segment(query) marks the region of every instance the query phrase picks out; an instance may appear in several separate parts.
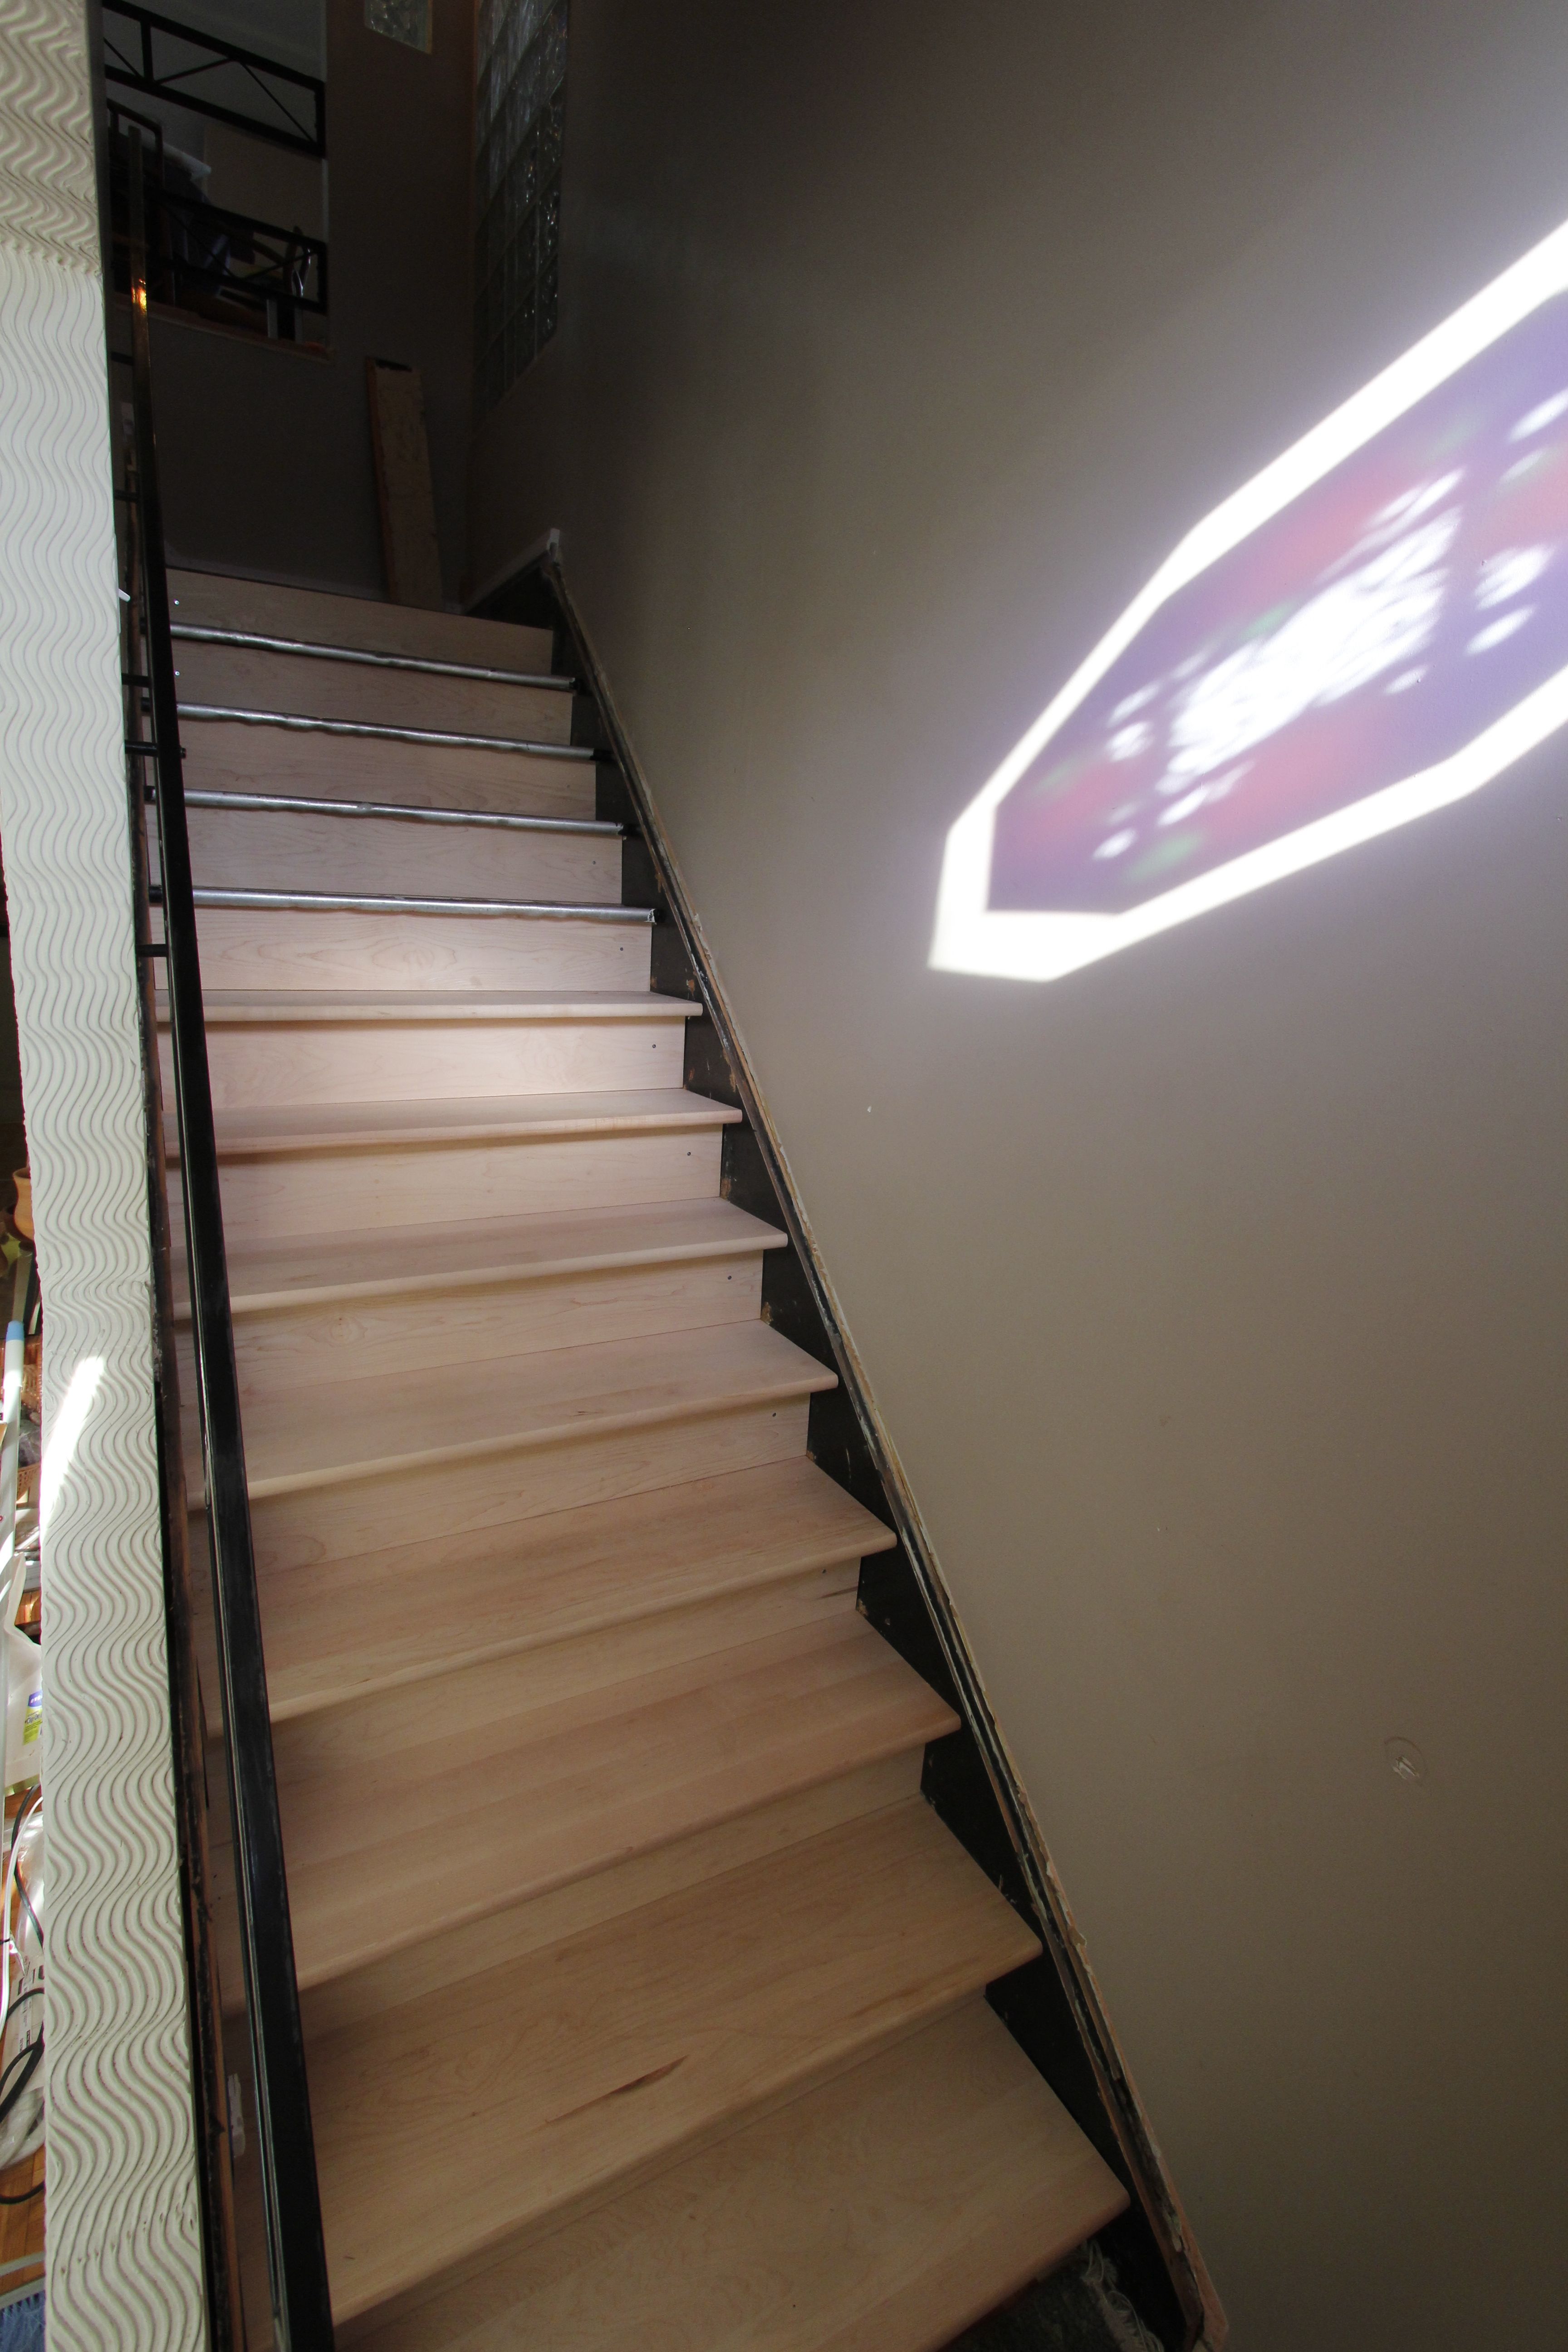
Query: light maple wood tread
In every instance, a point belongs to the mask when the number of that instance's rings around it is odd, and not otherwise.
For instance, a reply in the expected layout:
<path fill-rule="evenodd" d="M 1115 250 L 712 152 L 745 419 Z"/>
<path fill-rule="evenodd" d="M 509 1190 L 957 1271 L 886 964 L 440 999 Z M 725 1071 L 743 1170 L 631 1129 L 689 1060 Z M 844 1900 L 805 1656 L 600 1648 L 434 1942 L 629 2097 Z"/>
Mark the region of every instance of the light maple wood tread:
<path fill-rule="evenodd" d="M 313 1390 L 259 1399 L 247 1408 L 245 1435 L 252 1501 L 416 1467 L 795 1400 L 837 1385 L 837 1374 L 759 1321 L 700 1328 L 447 1367 L 433 1375 L 421 1368 L 334 1385 L 326 1396 Z"/>
<path fill-rule="evenodd" d="M 174 568 L 169 574 L 172 619 L 177 624 L 192 624 L 420 658 L 467 663 L 509 670 L 544 673 L 552 668 L 552 635 L 550 631 L 231 576 Z"/>
<path fill-rule="evenodd" d="M 437 1921 L 444 1935 L 793 1793 L 925 1745 L 957 1727 L 952 1710 L 853 1611 L 849 1593 L 805 1596 L 816 1620 L 763 1639 L 674 1659 L 661 1669 L 544 1699 L 540 1677 L 485 1670 L 439 1677 L 409 1696 L 280 1726 L 276 1743 L 297 1970 L 309 1990 L 422 1942 Z M 508 1713 L 510 1696 L 535 1701 Z"/>
<path fill-rule="evenodd" d="M 451 1668 L 565 1642 L 861 1559 L 895 1545 L 896 1536 L 807 1459 L 797 1458 L 473 1533 L 445 1550 L 435 1574 L 426 1541 L 263 1575 L 260 1590 L 274 1722 L 421 1678 L 429 1670 L 435 1623 L 441 1654 Z"/>
<path fill-rule="evenodd" d="M 285 642 L 268 646 L 246 646 L 186 639 L 175 641 L 176 677 L 182 703 L 301 714 L 352 721 L 367 720 L 497 737 L 564 742 L 570 738 L 573 697 L 544 672 L 483 678 L 381 666 L 352 658 L 357 648 L 322 647 L 308 653 L 289 652 Z M 496 667 L 495 664 L 469 663 L 468 667 Z M 350 658 L 331 659 L 332 650 Z"/>
<path fill-rule="evenodd" d="M 312 2115 L 335 2317 L 349 2322 L 457 2263 L 554 2225 L 931 2021 L 1037 1955 L 1037 1940 L 921 1801 L 915 1798 L 571 1937 L 314 2040 L 310 2053 Z"/>
<path fill-rule="evenodd" d="M 277 1309 L 401 1297 L 658 1265 L 749 1255 L 787 1245 L 787 1234 L 721 1200 L 696 1200 L 377 1230 L 372 1234 L 303 1235 L 290 1241 L 236 1245 L 228 1254 L 231 1307 L 237 1318 Z M 174 1271 L 176 1320 L 189 1320 L 183 1260 Z"/>
<path fill-rule="evenodd" d="M 344 1150 L 384 1145 L 401 1146 L 707 1128 L 733 1124 L 743 1116 L 739 1108 L 673 1087 L 601 1093 L 458 1097 L 432 1100 L 236 1108 L 218 1114 L 216 1128 L 218 1156 L 238 1158 Z M 177 1160 L 178 1137 L 171 1120 L 167 1129 L 171 1157 Z"/>
<path fill-rule="evenodd" d="M 984 2001 L 978 1998 L 528 2248 L 458 2282 L 401 2317 L 351 2334 L 362 2352 L 515 2352 L 525 2345 L 573 2352 L 645 2352 L 655 2314 L 660 2352 L 937 2352 L 1124 2210 L 1127 2193 Z"/>
<path fill-rule="evenodd" d="M 204 991 L 203 1006 L 206 1028 L 323 1024 L 338 1026 L 466 1023 L 594 1023 L 668 1022 L 701 1017 L 700 1003 L 645 992 L 589 991 L 350 990 L 323 991 L 286 989 L 271 991 Z M 169 1024 L 168 1000 L 161 994 L 156 1001 L 159 1025 Z"/>

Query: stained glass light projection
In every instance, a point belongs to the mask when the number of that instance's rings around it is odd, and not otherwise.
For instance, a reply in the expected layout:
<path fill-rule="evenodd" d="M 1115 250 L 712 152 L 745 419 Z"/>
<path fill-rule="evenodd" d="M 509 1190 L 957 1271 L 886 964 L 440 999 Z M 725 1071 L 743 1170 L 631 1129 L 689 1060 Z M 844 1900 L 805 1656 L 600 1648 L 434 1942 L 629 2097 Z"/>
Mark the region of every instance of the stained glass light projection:
<path fill-rule="evenodd" d="M 1052 980 L 1474 793 L 1568 720 L 1568 225 L 1564 225 L 1192 530 L 1001 766 L 948 835 L 931 963 L 937 969 Z"/>

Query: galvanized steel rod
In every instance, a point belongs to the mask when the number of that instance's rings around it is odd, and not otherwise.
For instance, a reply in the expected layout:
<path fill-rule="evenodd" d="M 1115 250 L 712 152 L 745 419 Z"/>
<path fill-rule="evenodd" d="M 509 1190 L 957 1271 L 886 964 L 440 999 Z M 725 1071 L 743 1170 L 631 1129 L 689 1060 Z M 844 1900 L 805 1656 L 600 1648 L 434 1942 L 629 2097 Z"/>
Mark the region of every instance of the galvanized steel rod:
<path fill-rule="evenodd" d="M 283 638 L 262 634 L 175 622 L 171 632 L 176 641 L 209 644 L 408 672 L 563 692 L 575 691 L 574 680 L 552 674 L 531 674 L 318 642 Z"/>
<path fill-rule="evenodd" d="M 574 835 L 622 836 L 626 828 L 609 820 L 544 817 L 460 809 L 187 788 L 184 797 L 188 807 L 391 820 L 437 824 Z"/>

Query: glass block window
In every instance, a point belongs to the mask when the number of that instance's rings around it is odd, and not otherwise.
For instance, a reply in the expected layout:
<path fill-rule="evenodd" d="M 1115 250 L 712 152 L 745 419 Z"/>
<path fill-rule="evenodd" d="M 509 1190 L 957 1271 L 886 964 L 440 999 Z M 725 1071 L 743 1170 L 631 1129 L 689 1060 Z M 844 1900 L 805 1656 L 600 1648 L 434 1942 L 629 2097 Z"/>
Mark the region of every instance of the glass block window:
<path fill-rule="evenodd" d="M 431 0 L 365 0 L 365 21 L 369 29 L 426 53 L 431 49 Z"/>
<path fill-rule="evenodd" d="M 555 331 L 558 315 L 558 273 L 567 39 L 568 0 L 482 0 L 479 21 L 476 136 L 475 375 L 477 405 L 481 413 L 492 406 Z"/>

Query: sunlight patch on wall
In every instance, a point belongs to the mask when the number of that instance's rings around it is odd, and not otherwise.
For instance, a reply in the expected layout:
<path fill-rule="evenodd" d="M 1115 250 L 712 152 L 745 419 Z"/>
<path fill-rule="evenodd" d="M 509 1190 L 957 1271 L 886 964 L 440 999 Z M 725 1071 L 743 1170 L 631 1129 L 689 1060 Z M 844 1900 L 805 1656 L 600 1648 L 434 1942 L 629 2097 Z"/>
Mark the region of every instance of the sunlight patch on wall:
<path fill-rule="evenodd" d="M 1213 512 L 1186 537 L 955 823 L 946 843 L 931 965 L 1040 982 L 1058 977 L 1474 793 L 1568 720 L 1568 225 L 1564 225 Z"/>

